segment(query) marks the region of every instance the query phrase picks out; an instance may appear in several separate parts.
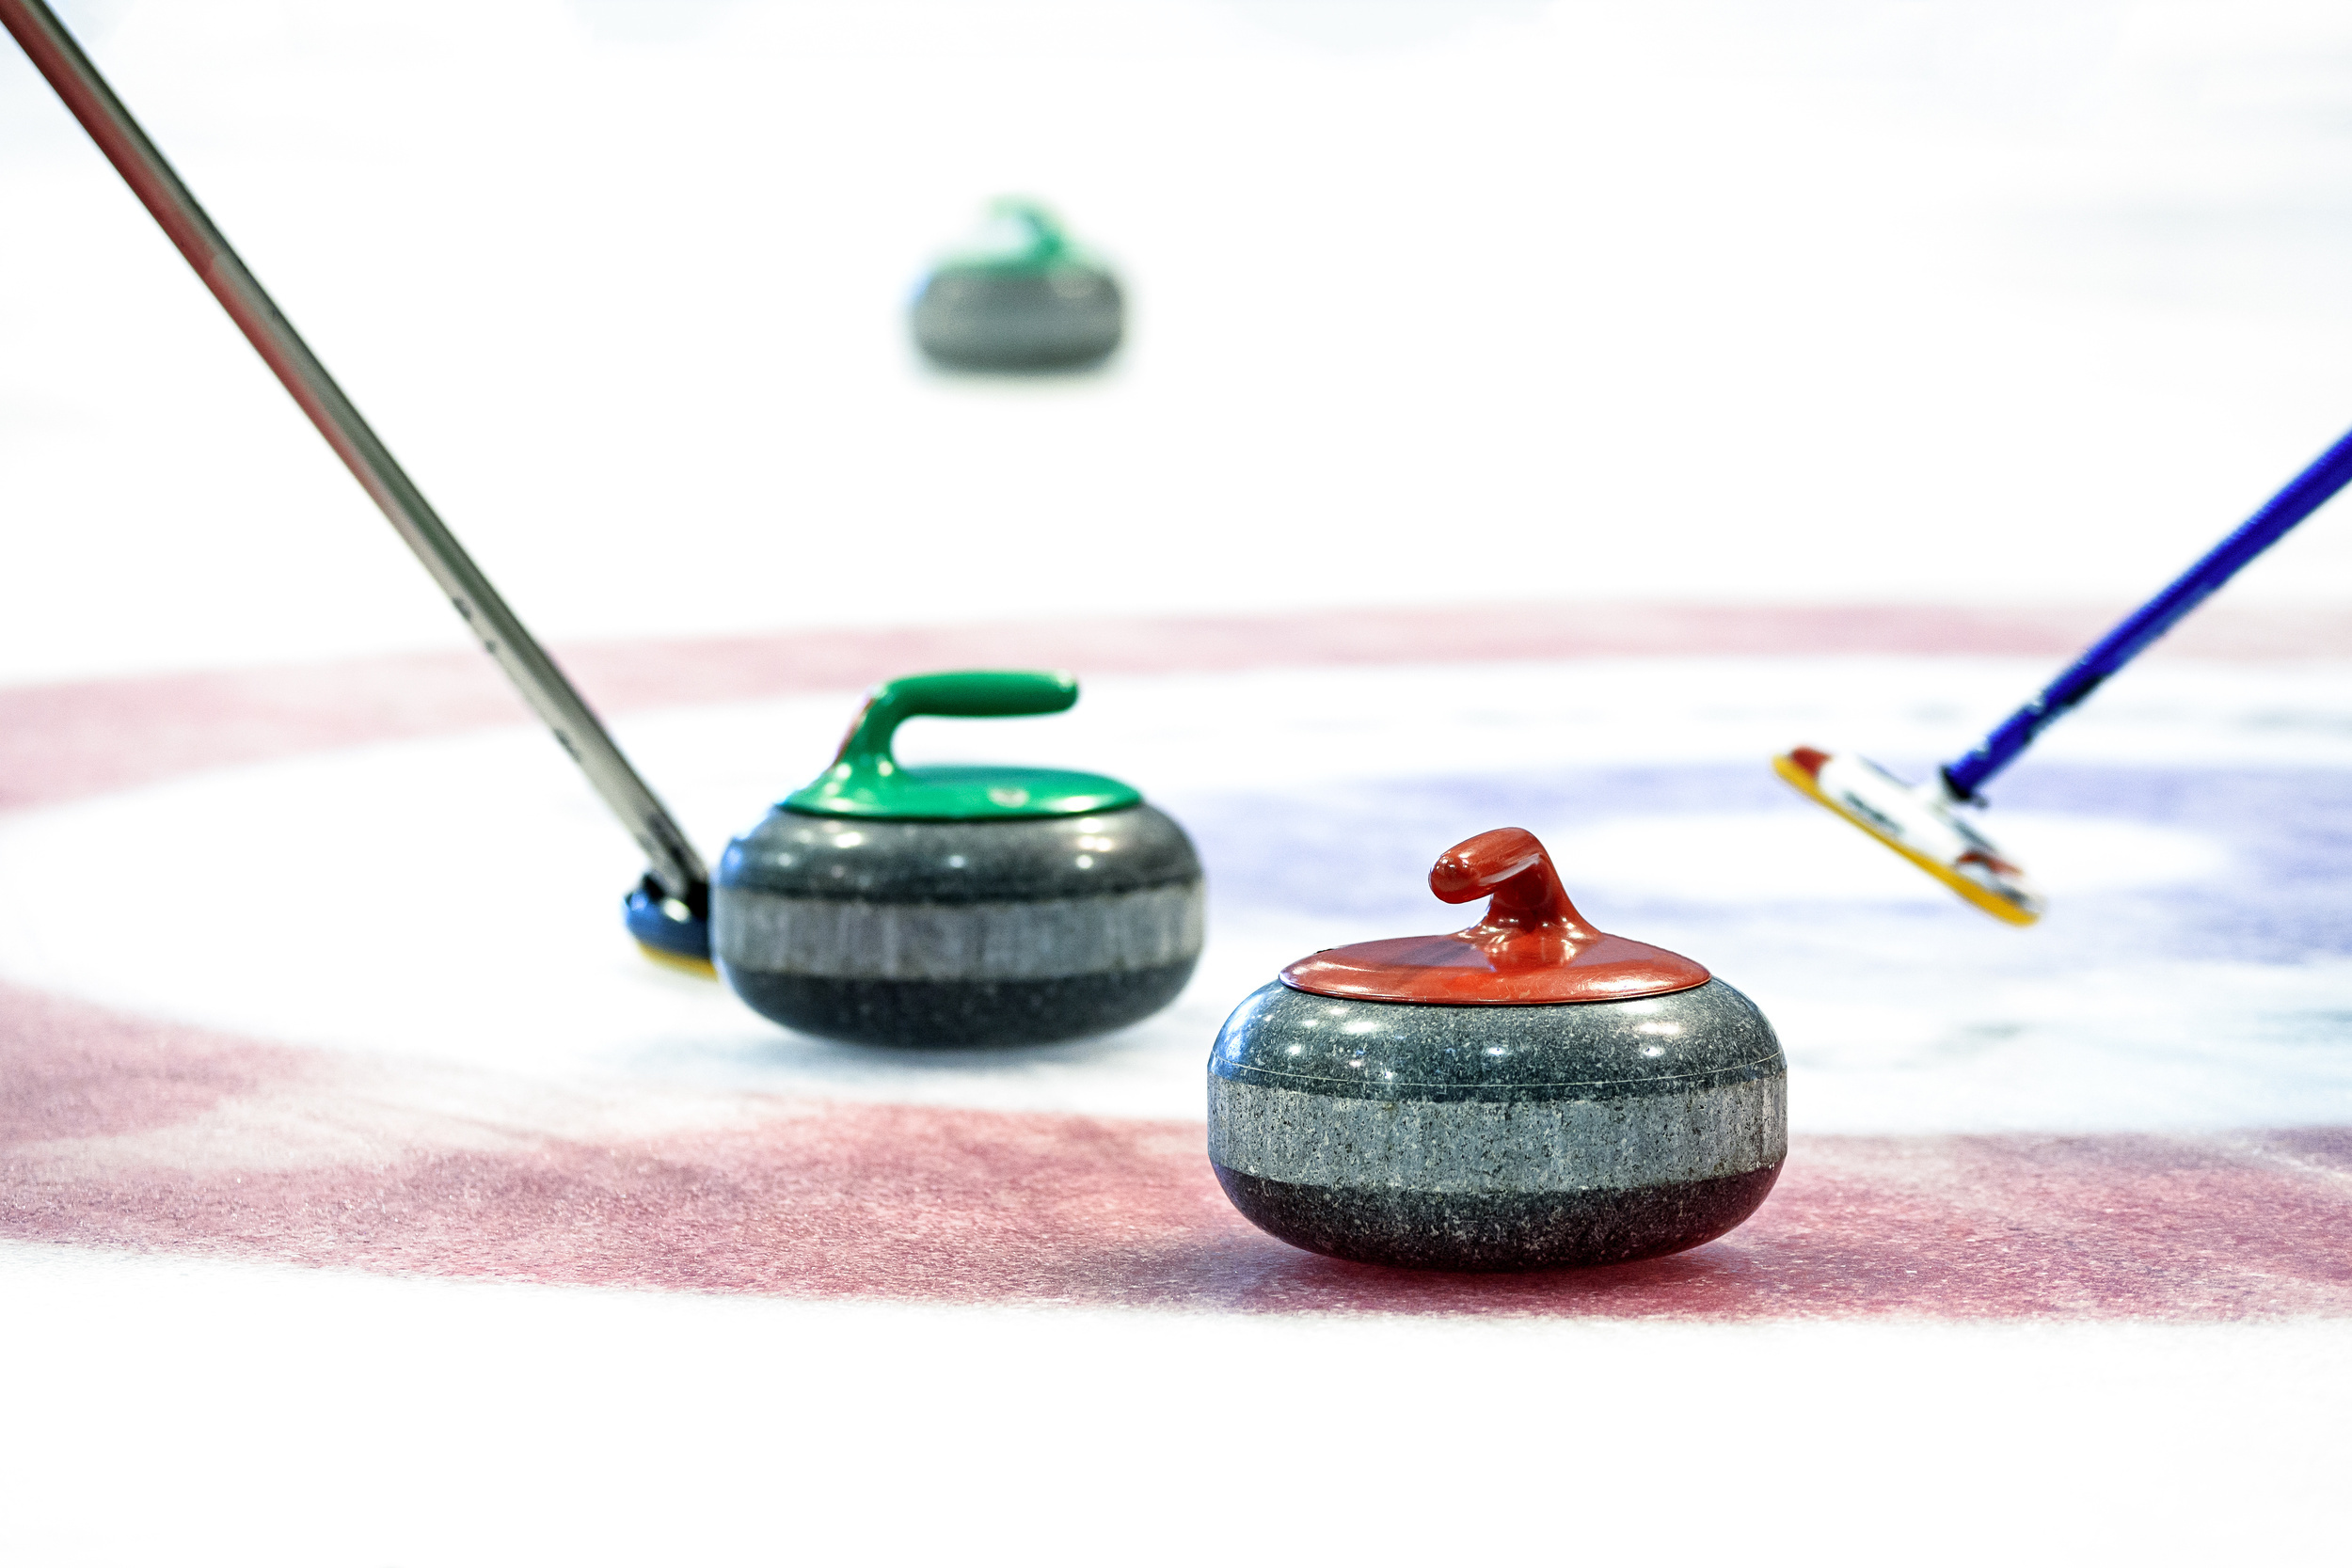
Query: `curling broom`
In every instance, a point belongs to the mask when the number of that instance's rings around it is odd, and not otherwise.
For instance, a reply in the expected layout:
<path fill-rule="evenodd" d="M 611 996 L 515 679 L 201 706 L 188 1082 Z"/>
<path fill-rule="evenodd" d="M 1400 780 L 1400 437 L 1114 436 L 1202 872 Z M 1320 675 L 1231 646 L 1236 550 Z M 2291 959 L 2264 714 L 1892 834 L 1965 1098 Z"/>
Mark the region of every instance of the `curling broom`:
<path fill-rule="evenodd" d="M 1921 784 L 1912 785 L 1865 757 L 1800 746 L 1772 759 L 1775 771 L 1788 783 L 1906 858 L 1979 909 L 2014 926 L 2031 925 L 2043 913 L 2047 902 L 2024 871 L 1958 811 L 1963 805 L 1982 806 L 1981 786 L 2017 758 L 2043 730 L 2068 712 L 2352 480 L 2352 435 L 2348 433 L 2185 572 L 2083 654 L 2038 695 L 1994 729 L 1978 746 Z"/>

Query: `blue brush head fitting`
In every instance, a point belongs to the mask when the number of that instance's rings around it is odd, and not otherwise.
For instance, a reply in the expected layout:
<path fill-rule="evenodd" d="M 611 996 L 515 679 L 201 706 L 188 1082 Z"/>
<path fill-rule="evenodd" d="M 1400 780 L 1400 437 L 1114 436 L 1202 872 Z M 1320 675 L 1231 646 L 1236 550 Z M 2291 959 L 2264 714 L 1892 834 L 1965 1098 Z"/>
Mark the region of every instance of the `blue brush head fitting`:
<path fill-rule="evenodd" d="M 701 963 L 711 962 L 707 887 L 695 887 L 682 899 L 672 895 L 649 873 L 625 898 L 624 915 L 627 930 L 639 943 L 657 953 Z"/>

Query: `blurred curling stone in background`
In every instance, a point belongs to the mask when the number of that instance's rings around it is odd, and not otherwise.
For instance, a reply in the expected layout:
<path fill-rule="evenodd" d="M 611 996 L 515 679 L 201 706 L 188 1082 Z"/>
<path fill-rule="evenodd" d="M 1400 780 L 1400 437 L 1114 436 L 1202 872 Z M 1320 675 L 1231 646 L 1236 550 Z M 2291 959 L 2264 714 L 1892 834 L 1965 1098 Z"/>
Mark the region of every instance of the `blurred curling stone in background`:
<path fill-rule="evenodd" d="M 993 204 L 989 218 L 967 246 L 941 260 L 927 277 L 911 309 L 915 343 L 934 364 L 961 371 L 1026 372 L 1084 369 L 1100 363 L 1119 346 L 1123 333 L 1123 303 L 1119 284 L 1104 265 L 1073 245 L 1051 214 L 1034 201 L 1003 198 Z"/>
<path fill-rule="evenodd" d="M 754 1010 L 788 1027 L 836 1039 L 894 1046 L 988 1046 L 1041 1043 L 1110 1030 L 1143 1019 L 1173 1000 L 1191 974 L 1203 944 L 1203 879 L 1196 850 L 1183 830 L 1128 785 L 1102 775 L 1005 766 L 905 768 L 892 754 L 893 733 L 914 716 L 980 718 L 1058 713 L 1076 703 L 1078 684 L 1067 674 L 1031 672 L 962 672 L 903 677 L 876 688 L 828 769 L 727 847 L 712 887 L 713 946 L 721 975 Z"/>
<path fill-rule="evenodd" d="M 1522 829 L 1500 829 L 1457 844 L 1436 862 L 1429 885 L 1447 903 L 1493 895 L 1485 918 L 1461 933 L 1363 942 L 1312 954 L 1241 1003 L 1219 1034 L 1208 1065 L 1208 1147 L 1215 1173 L 1238 1210 L 1263 1230 L 1303 1248 L 1360 1261 L 1425 1268 L 1506 1270 L 1622 1262 L 1688 1249 L 1730 1231 L 1762 1205 L 1787 1157 L 1785 1060 L 1772 1026 L 1747 998 L 1684 956 L 1593 929 L 1571 905 L 1540 842 Z"/>

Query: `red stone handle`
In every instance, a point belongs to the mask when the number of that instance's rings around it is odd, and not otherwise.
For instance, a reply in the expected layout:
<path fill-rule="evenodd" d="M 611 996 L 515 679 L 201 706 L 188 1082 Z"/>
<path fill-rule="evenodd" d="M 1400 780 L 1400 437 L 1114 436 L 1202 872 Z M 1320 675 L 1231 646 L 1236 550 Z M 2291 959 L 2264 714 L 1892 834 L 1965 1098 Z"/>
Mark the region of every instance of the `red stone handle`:
<path fill-rule="evenodd" d="M 1551 932 L 1574 941 L 1586 941 L 1600 935 L 1584 922 L 1568 897 L 1546 849 L 1534 834 L 1520 828 L 1503 828 L 1478 834 L 1449 848 L 1438 859 L 1428 878 L 1432 892 L 1444 902 L 1463 903 L 1490 893 L 1493 898 L 1484 918 L 1465 935 L 1487 934 L 1503 938 L 1522 932 Z"/>
<path fill-rule="evenodd" d="M 1463 840 L 1439 856 L 1429 876 L 1430 890 L 1442 901 L 1460 904 L 1486 895 L 1492 900 L 1478 924 L 1459 932 L 1355 943 L 1309 956 L 1282 971 L 1283 983 L 1308 993 L 1370 1000 L 1444 1005 L 1542 1005 L 1613 1001 L 1674 992 L 1708 983 L 1709 972 L 1686 957 L 1594 929 L 1572 905 L 1543 845 L 1524 829 L 1503 828 Z"/>

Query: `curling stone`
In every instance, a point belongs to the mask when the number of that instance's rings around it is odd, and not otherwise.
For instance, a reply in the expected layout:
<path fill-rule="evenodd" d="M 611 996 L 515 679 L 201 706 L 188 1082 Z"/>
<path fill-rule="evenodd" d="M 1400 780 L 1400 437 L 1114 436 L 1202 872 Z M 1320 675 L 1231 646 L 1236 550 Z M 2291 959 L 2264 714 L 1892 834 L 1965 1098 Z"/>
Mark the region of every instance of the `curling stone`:
<path fill-rule="evenodd" d="M 1118 283 L 1105 267 L 1073 245 L 1049 213 L 1033 203 L 999 200 L 974 245 L 939 262 L 925 282 L 911 309 L 914 334 L 921 352 L 942 366 L 970 371 L 1010 372 L 1079 369 L 1103 360 L 1118 346 L 1123 331 L 1123 305 Z"/>
<path fill-rule="evenodd" d="M 790 1028 L 836 1039 L 885 1045 L 978 1046 L 1041 1043 L 1114 1029 L 1145 1018 L 1176 997 L 1195 967 L 1203 941 L 1203 873 L 1182 828 L 1125 784 L 1102 775 L 1011 767 L 902 767 L 892 754 L 893 736 L 902 721 L 920 715 L 979 718 L 1061 712 L 1076 702 L 1077 683 L 1064 673 L 968 671 L 898 678 L 874 689 L 829 768 L 728 847 L 713 882 L 710 932 L 721 976 L 753 1009 Z"/>
<path fill-rule="evenodd" d="M 1570 903 L 1542 845 L 1523 829 L 1501 829 L 1463 841 L 1438 859 L 1429 886 L 1449 904 L 1493 895 L 1482 921 L 1456 934 L 1363 942 L 1311 955 L 1243 1002 L 1222 1028 L 1208 1064 L 1208 1149 L 1218 1180 L 1244 1216 L 1286 1243 L 1343 1259 L 1408 1267 L 1502 1270 L 1614 1263 L 1680 1251 L 1724 1235 L 1755 1212 L 1772 1188 L 1786 1156 L 1785 1061 L 1771 1024 L 1746 997 L 1686 957 L 1591 928 Z"/>

